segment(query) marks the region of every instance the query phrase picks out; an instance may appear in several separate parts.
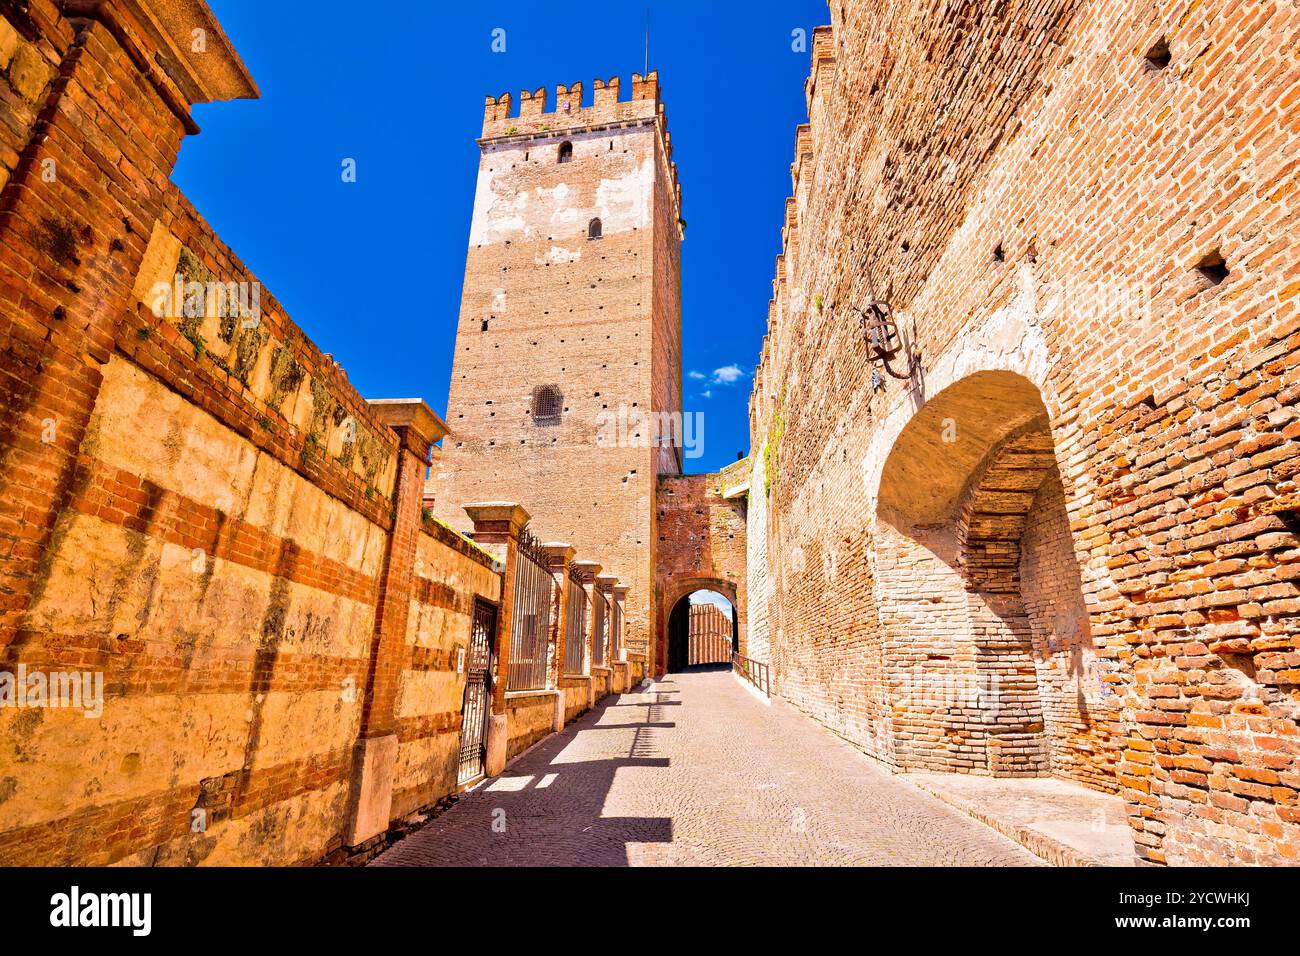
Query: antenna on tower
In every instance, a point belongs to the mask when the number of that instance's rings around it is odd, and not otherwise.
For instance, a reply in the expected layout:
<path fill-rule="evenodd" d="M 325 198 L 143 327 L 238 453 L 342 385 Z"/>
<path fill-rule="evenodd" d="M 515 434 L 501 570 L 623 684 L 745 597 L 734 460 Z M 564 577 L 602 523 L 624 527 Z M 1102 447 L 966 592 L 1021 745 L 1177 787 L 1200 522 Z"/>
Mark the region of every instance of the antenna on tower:
<path fill-rule="evenodd" d="M 649 72 L 648 68 L 650 39 L 650 9 L 648 6 L 646 10 L 645 49 L 645 63 L 642 76 L 647 76 Z"/>

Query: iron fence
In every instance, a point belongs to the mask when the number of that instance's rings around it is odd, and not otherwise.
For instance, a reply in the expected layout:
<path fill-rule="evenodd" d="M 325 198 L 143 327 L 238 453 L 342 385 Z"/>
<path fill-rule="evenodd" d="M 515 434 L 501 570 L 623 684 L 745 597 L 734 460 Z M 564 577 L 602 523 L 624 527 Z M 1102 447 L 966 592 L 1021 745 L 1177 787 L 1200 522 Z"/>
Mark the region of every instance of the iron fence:
<path fill-rule="evenodd" d="M 508 690 L 531 690 L 545 688 L 547 681 L 548 648 L 552 579 L 539 543 L 525 528 L 520 534 L 517 555 L 512 628 L 512 638 L 507 685 Z"/>
<path fill-rule="evenodd" d="M 564 668 L 564 673 L 580 675 L 585 672 L 585 658 L 586 622 L 589 609 L 589 603 L 585 590 L 580 582 L 570 573 L 566 628 Z"/>
<path fill-rule="evenodd" d="M 605 662 L 605 651 L 607 620 L 609 612 L 608 603 L 602 593 L 598 589 L 593 596 L 594 606 L 592 648 L 592 662 L 594 666 L 603 666 Z"/>
<path fill-rule="evenodd" d="M 611 659 L 617 661 L 622 659 L 623 643 L 623 607 L 621 602 L 615 602 L 612 608 L 611 623 Z"/>
<path fill-rule="evenodd" d="M 770 669 L 768 664 L 752 660 L 737 653 L 733 653 L 732 658 L 733 670 L 763 692 L 766 696 L 770 697 Z"/>

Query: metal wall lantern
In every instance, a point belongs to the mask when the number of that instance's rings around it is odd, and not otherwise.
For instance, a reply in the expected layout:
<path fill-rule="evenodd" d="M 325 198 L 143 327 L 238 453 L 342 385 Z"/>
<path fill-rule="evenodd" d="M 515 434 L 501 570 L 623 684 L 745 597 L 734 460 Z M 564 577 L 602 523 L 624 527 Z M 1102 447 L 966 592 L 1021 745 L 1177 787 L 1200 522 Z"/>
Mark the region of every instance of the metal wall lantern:
<path fill-rule="evenodd" d="M 886 302 L 872 301 L 863 309 L 859 310 L 861 323 L 868 346 L 881 359 L 890 359 L 897 353 L 899 346 L 899 338 L 896 324 L 893 319 L 891 307 Z"/>
<path fill-rule="evenodd" d="M 893 370 L 890 363 L 903 347 L 900 334 L 889 303 L 873 299 L 863 308 L 858 308 L 863 336 L 868 348 L 870 359 L 874 362 L 878 361 L 883 369 L 893 377 L 903 379 L 909 377 L 915 369 L 917 363 L 914 355 L 908 352 L 906 371 L 900 373 Z M 873 386 L 878 387 L 884 384 L 877 371 L 873 371 Z"/>

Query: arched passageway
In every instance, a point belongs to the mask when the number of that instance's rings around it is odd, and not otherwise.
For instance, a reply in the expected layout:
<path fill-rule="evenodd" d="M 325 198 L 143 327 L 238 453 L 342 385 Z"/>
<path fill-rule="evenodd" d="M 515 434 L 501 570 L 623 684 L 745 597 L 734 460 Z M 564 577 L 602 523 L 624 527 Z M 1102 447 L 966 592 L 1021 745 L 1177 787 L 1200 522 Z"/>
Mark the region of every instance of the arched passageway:
<path fill-rule="evenodd" d="M 736 609 L 731 600 L 717 591 L 702 589 L 679 598 L 673 607 L 669 617 L 668 634 L 668 671 L 677 672 L 691 667 L 729 665 L 733 654 L 739 651 L 739 637 Z"/>
<path fill-rule="evenodd" d="M 900 767 L 1008 776 L 1059 774 L 1102 789 L 1114 790 L 1118 713 L 1099 675 L 1047 412 L 1036 386 L 1011 372 L 981 372 L 968 376 L 931 398 L 904 427 L 889 454 L 881 476 L 875 542 L 877 587 L 887 680 L 892 705 L 894 758 Z"/>
<path fill-rule="evenodd" d="M 705 575 L 685 575 L 680 577 L 667 577 L 662 579 L 658 593 L 657 674 L 661 675 L 680 668 L 673 666 L 670 656 L 673 640 L 675 612 L 681 615 L 679 626 L 684 634 L 689 627 L 689 611 L 678 608 L 689 607 L 689 597 L 696 592 L 707 591 L 720 596 L 731 609 L 733 622 L 733 645 L 742 656 L 746 654 L 745 608 L 743 587 L 733 580 Z"/>

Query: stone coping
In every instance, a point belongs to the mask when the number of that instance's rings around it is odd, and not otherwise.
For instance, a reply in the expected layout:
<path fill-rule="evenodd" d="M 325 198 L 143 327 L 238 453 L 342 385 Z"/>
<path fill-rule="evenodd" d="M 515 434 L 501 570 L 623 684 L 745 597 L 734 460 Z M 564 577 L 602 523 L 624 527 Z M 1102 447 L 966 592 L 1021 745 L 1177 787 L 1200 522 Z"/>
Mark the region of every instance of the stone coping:
<path fill-rule="evenodd" d="M 551 689 L 546 689 L 525 690 L 517 691 L 507 691 L 505 696 L 507 703 L 514 701 L 521 701 L 531 698 L 540 698 L 555 697 L 560 693 L 560 689 Z"/>

